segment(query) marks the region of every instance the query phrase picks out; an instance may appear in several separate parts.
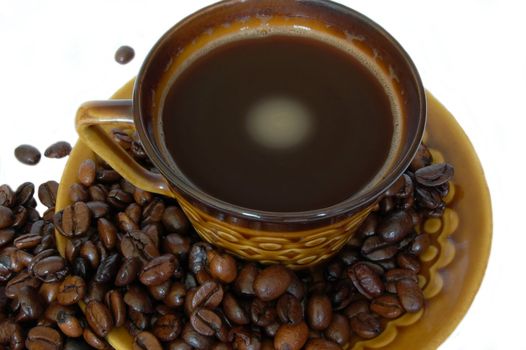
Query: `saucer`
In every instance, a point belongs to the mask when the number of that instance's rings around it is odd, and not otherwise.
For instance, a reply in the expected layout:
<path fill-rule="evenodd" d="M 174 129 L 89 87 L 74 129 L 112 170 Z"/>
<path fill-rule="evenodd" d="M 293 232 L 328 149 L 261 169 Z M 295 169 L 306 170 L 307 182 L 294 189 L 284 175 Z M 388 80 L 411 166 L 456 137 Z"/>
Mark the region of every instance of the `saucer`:
<path fill-rule="evenodd" d="M 384 332 L 377 338 L 355 342 L 347 346 L 347 349 L 359 350 L 366 349 L 416 349 L 429 350 L 436 349 L 453 331 L 467 312 L 481 284 L 486 268 L 490 251 L 492 235 L 492 217 L 490 196 L 482 168 L 472 144 L 452 115 L 427 91 L 428 113 L 428 121 L 424 141 L 431 151 L 435 162 L 447 161 L 455 167 L 455 175 L 450 187 L 450 193 L 446 199 L 447 207 L 443 217 L 429 219 L 417 229 L 427 232 L 431 238 L 431 246 L 421 257 L 423 262 L 422 271 L 419 277 L 426 301 L 424 310 L 414 314 L 406 314 L 395 320 L 388 322 Z M 73 149 L 63 173 L 57 196 L 56 208 L 57 212 L 71 203 L 68 194 L 70 185 L 77 181 L 77 169 L 81 162 L 88 158 L 95 158 L 94 153 L 79 141 Z M 132 338 L 123 327 L 110 332 L 107 341 L 118 350 L 131 350 Z M 116 99 L 131 98 L 134 80 L 133 78 L 111 97 Z M 63 255 L 66 241 L 64 237 L 57 233 L 57 247 Z"/>

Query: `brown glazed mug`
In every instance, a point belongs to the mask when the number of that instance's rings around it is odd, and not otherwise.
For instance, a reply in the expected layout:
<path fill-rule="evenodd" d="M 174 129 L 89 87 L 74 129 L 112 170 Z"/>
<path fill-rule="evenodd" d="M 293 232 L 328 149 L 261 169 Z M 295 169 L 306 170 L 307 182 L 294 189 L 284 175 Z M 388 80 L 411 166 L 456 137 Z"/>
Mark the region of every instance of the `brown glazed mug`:
<path fill-rule="evenodd" d="M 384 192 L 397 180 L 409 165 L 421 141 L 426 121 L 426 105 L 425 92 L 416 68 L 402 47 L 381 27 L 366 17 L 342 5 L 324 0 L 227 0 L 207 7 L 184 19 L 173 27 L 156 43 L 143 64 L 134 87 L 133 99 L 88 102 L 81 106 L 77 114 L 76 125 L 81 140 L 124 177 L 136 186 L 145 190 L 176 198 L 198 233 L 203 239 L 240 257 L 267 263 L 282 263 L 294 268 L 306 267 L 323 261 L 338 251 L 350 238 L 365 218 L 374 208 Z M 381 71 L 394 92 L 402 117 L 402 139 L 393 160 L 380 176 L 364 190 L 340 203 L 326 208 L 300 212 L 267 212 L 232 205 L 200 190 L 171 162 L 163 150 L 159 124 L 163 92 L 168 86 L 171 76 L 182 69 L 191 57 L 241 31 L 252 30 L 263 35 L 272 35 L 272 29 L 278 27 L 306 32 L 320 32 L 343 45 L 350 45 Z M 161 174 L 153 173 L 142 167 L 112 140 L 107 131 L 117 126 L 135 128 L 147 154 Z"/>

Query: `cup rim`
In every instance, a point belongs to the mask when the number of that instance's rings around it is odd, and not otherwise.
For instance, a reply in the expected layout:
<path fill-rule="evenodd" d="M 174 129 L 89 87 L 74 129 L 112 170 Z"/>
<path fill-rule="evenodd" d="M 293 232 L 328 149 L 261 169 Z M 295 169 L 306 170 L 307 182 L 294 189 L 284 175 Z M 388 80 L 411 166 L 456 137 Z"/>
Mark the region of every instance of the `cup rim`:
<path fill-rule="evenodd" d="M 133 110 L 135 125 L 146 152 L 161 173 L 175 190 L 207 206 L 226 214 L 252 221 L 261 221 L 279 223 L 308 223 L 353 213 L 377 200 L 389 187 L 393 185 L 409 166 L 415 156 L 424 134 L 427 116 L 427 103 L 424 86 L 415 64 L 400 43 L 381 26 L 366 16 L 346 6 L 331 0 L 279 0 L 285 2 L 294 2 L 309 3 L 323 6 L 347 16 L 357 18 L 384 37 L 403 59 L 415 83 L 416 95 L 419 105 L 417 125 L 411 143 L 398 162 L 379 182 L 366 191 L 356 196 L 352 196 L 343 201 L 327 207 L 303 211 L 293 211 L 287 212 L 259 210 L 236 205 L 217 198 L 201 190 L 173 172 L 170 166 L 163 160 L 163 156 L 147 134 L 146 127 L 141 116 L 143 108 L 141 101 L 141 96 L 144 91 L 142 83 L 150 65 L 162 43 L 170 38 L 173 33 L 196 17 L 216 11 L 234 4 L 257 2 L 257 0 L 227 0 L 217 2 L 194 12 L 177 23 L 164 34 L 151 49 L 141 67 L 133 90 Z"/>

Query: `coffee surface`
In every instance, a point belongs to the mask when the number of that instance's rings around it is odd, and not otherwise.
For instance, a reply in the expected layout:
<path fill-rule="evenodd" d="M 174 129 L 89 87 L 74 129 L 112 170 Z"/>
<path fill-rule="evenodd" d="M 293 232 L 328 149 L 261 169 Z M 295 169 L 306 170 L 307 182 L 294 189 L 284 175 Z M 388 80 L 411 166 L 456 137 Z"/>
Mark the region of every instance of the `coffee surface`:
<path fill-rule="evenodd" d="M 253 209 L 272 211 L 302 211 L 327 207 L 343 201 L 364 188 L 375 176 L 386 162 L 391 149 L 395 124 L 390 100 L 377 78 L 351 55 L 341 49 L 320 40 L 298 36 L 280 34 L 263 37 L 239 39 L 217 47 L 194 61 L 173 82 L 167 91 L 162 112 L 162 130 L 167 150 L 181 171 L 199 188 L 215 197 L 230 203 Z"/>

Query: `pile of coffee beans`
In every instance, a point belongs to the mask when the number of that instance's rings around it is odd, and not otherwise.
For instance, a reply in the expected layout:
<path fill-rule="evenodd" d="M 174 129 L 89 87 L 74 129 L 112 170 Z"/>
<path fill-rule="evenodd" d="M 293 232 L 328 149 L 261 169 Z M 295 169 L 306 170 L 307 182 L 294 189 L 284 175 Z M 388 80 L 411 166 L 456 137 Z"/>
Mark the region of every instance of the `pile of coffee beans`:
<path fill-rule="evenodd" d="M 0 346 L 7 349 L 81 349 L 88 345 L 97 349 L 111 349 L 105 338 L 115 327 L 125 327 L 134 338 L 133 348 L 145 350 L 222 349 L 279 349 L 286 350 L 342 349 L 345 344 L 379 336 L 388 321 L 421 310 L 425 303 L 418 280 L 421 264 L 419 257 L 431 243 L 427 234 L 417 234 L 415 227 L 428 217 L 441 217 L 445 208 L 444 200 L 454 169 L 448 164 L 433 164 L 430 152 L 422 145 L 410 168 L 386 193 L 375 212 L 369 216 L 345 248 L 332 260 L 308 270 L 293 271 L 281 265 L 266 266 L 241 260 L 200 240 L 176 201 L 136 188 L 103 162 L 83 161 L 78 170 L 78 181 L 68 190 L 72 204 L 55 214 L 54 209 L 58 183 L 51 181 L 38 187 L 39 200 L 49 209 L 41 216 L 35 209 L 34 186 L 25 182 L 15 192 L 6 184 L 0 187 Z M 152 167 L 135 135 L 116 130 L 113 134 L 114 139 L 144 165 Z M 64 258 L 56 250 L 54 229 L 68 239 Z M 84 312 L 79 306 L 79 301 L 85 304 Z"/>

